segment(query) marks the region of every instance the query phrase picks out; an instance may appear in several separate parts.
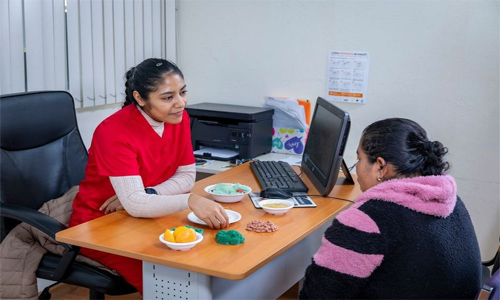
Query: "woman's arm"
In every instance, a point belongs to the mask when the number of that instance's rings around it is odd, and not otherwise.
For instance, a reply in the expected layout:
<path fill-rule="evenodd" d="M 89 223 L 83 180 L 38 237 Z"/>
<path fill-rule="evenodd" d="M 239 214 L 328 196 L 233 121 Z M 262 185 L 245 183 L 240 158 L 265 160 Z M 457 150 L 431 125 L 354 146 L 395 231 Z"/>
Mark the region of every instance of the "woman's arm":
<path fill-rule="evenodd" d="M 177 212 L 189 208 L 194 212 L 196 216 L 205 222 L 210 228 L 226 228 L 229 224 L 229 219 L 224 209 L 219 203 L 194 194 L 163 195 L 147 194 L 144 189 L 144 185 L 140 176 L 123 176 L 119 177 L 110 177 L 110 181 L 123 208 L 133 217 L 152 218 L 158 217 Z M 110 198 L 107 202 L 113 203 L 117 201 Z M 104 205 L 100 207 L 108 212 L 108 210 Z"/>
<path fill-rule="evenodd" d="M 312 259 L 312 264 L 307 268 L 304 283 L 298 299 L 353 299 L 359 296 L 365 285 L 369 282 L 371 274 L 380 266 L 386 252 L 386 243 L 376 223 L 370 216 L 356 208 L 351 207 L 337 216 L 330 227 L 326 230 L 322 239 L 322 244 Z"/>
<path fill-rule="evenodd" d="M 152 195 L 145 193 L 144 186 L 141 176 L 136 176 L 130 176 L 110 177 L 111 183 L 124 209 L 131 215 L 135 217 L 151 218 L 158 217 L 177 212 L 188 208 L 188 200 L 191 194 L 161 195 Z"/>
<path fill-rule="evenodd" d="M 155 190 L 157 194 L 162 195 L 177 195 L 182 194 L 191 190 L 194 185 L 195 178 L 196 174 L 196 168 L 195 164 L 191 164 L 193 165 L 180 166 L 175 174 L 171 178 L 160 184 L 151 188 Z M 100 210 L 104 211 L 107 214 L 115 211 L 124 210 L 123 206 L 119 200 L 116 194 L 107 200 L 101 205 Z"/>
<path fill-rule="evenodd" d="M 185 193 L 189 191 L 193 188 L 195 180 L 196 174 L 196 164 L 190 164 L 192 165 L 181 166 L 177 169 L 176 173 L 167 180 L 155 186 L 151 187 L 156 190 L 159 195 L 175 195 Z"/>

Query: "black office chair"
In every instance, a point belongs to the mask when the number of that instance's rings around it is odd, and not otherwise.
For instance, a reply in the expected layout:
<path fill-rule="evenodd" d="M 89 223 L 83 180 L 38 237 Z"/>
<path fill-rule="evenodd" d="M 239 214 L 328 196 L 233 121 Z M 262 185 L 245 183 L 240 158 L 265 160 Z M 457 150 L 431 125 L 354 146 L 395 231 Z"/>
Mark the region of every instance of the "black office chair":
<path fill-rule="evenodd" d="M 484 267 L 489 271 L 488 267 L 492 267 L 491 270 L 491 274 L 494 274 L 500 267 L 500 242 L 496 252 L 493 257 L 493 258 L 487 261 L 483 261 L 482 263 L 483 267 Z M 500 241 L 500 236 L 499 238 L 499 243 Z"/>
<path fill-rule="evenodd" d="M 482 273 L 481 288 L 476 296 L 475 300 L 487 300 L 500 299 L 500 243 L 497 250 L 492 259 L 482 262 Z M 489 270 L 491 266 L 491 271 Z"/>
<path fill-rule="evenodd" d="M 68 227 L 58 221 L 37 211 L 45 202 L 59 197 L 82 180 L 88 157 L 87 151 L 83 143 L 78 129 L 73 98 L 69 93 L 62 91 L 42 91 L 5 95 L 0 96 L 0 146 L 1 150 L 0 201 L 1 241 L 19 222 L 25 222 L 53 238 L 57 232 Z M 89 265 L 75 261 L 79 247 L 61 243 L 65 250 L 63 256 L 48 253 L 42 258 L 36 273 L 37 277 L 63 283 L 90 288 L 90 299 L 104 299 L 104 295 L 121 295 L 133 293 L 137 290 L 125 281 L 122 277 Z M 46 299 L 51 297 L 47 288 L 40 297 Z"/>
<path fill-rule="evenodd" d="M 475 299 L 478 300 L 496 300 L 500 299 L 500 270 L 497 269 L 495 272 L 492 272 L 492 276 L 483 284 L 480 290 Z"/>

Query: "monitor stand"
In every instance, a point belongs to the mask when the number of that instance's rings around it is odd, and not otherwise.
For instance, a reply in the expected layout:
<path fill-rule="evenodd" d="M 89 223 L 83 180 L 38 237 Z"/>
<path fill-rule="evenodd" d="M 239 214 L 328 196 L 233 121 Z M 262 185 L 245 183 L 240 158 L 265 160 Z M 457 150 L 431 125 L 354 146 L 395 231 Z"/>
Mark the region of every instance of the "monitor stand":
<path fill-rule="evenodd" d="M 346 164 L 344 159 L 342 159 L 341 169 L 345 177 L 344 183 L 347 184 L 355 184 L 355 183 L 350 173 L 349 169 Z"/>

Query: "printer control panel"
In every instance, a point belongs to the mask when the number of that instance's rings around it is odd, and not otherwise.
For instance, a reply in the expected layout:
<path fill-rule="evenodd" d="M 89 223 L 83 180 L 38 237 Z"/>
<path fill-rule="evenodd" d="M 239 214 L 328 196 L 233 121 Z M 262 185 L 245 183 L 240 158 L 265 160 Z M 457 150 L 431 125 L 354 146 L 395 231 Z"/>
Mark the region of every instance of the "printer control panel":
<path fill-rule="evenodd" d="M 251 132 L 248 130 L 232 130 L 230 133 L 230 141 L 234 143 L 247 144 L 249 140 L 251 137 Z"/>

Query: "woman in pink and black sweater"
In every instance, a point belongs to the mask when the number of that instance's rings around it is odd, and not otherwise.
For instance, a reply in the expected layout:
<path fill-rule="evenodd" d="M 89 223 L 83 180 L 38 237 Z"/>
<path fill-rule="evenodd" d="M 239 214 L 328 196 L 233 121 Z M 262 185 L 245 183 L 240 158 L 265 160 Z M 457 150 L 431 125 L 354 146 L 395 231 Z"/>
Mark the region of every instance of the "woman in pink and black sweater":
<path fill-rule="evenodd" d="M 477 239 L 467 210 L 459 197 L 454 179 L 445 173 L 450 165 L 442 159 L 448 150 L 439 142 L 429 140 L 424 129 L 414 122 L 406 119 L 394 118 L 375 122 L 364 130 L 357 152 L 358 160 L 356 171 L 361 189 L 363 193 L 350 208 L 338 215 L 324 235 L 322 245 L 314 256 L 312 263 L 307 269 L 304 284 L 300 294 L 300 299 L 473 299 L 480 286 L 481 263 Z"/>

